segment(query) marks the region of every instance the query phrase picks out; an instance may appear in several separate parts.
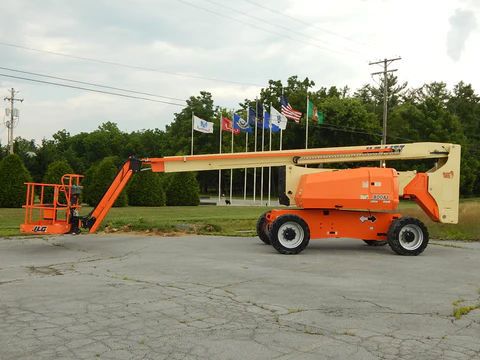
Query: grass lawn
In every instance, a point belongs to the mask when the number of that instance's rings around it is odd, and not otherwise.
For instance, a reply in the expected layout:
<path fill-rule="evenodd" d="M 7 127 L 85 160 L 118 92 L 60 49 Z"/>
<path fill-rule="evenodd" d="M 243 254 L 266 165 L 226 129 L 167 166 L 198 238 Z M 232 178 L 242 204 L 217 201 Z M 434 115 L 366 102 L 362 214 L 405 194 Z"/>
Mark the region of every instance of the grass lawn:
<path fill-rule="evenodd" d="M 238 236 L 254 236 L 256 219 L 269 208 L 264 207 L 234 207 L 200 206 L 198 207 L 160 207 L 156 208 L 138 207 L 113 208 L 104 222 L 103 230 L 108 232 L 123 231 L 139 231 L 162 234 L 187 233 Z M 417 217 L 426 223 L 430 233 L 431 238 L 438 239 L 463 240 L 480 240 L 480 199 L 462 201 L 460 205 L 460 220 L 458 225 L 451 225 L 434 223 L 425 215 L 419 207 L 412 203 L 402 202 L 400 211 L 405 215 Z M 23 220 L 23 209 L 0 209 L 0 236 L 21 235 L 18 229 Z M 90 209 L 85 207 L 81 213 L 86 214 Z"/>

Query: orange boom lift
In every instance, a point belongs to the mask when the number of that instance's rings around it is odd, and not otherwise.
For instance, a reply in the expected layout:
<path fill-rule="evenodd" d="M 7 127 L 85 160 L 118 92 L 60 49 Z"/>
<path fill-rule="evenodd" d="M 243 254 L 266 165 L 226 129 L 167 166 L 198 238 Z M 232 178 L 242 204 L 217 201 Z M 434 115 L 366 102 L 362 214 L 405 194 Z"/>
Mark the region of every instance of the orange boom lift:
<path fill-rule="evenodd" d="M 357 238 L 373 246 L 389 244 L 396 253 L 403 255 L 418 255 L 426 248 L 429 238 L 428 230 L 419 219 L 403 216 L 397 212 L 400 199 L 413 199 L 433 221 L 444 223 L 458 223 L 460 160 L 461 147 L 455 144 L 443 143 L 412 143 L 407 144 L 362 146 L 277 151 L 146 158 L 139 159 L 131 157 L 126 161 L 96 207 L 86 216 L 79 216 L 80 175 L 65 175 L 60 185 L 27 183 L 27 196 L 25 222 L 21 226 L 22 232 L 47 234 L 78 233 L 83 227 L 94 233 L 99 227 L 115 201 L 134 173 L 146 170 L 157 172 L 177 172 L 268 167 L 280 167 L 281 176 L 279 197 L 280 203 L 286 207 L 268 211 L 259 218 L 257 224 L 257 234 L 262 241 L 271 245 L 281 254 L 297 254 L 306 248 L 311 238 Z M 432 168 L 423 174 L 412 171 L 398 171 L 392 168 L 374 167 L 361 167 L 341 170 L 312 167 L 320 164 L 381 161 L 417 160 L 432 159 Z M 54 191 L 53 204 L 45 204 L 43 195 L 46 187 L 52 187 Z"/>

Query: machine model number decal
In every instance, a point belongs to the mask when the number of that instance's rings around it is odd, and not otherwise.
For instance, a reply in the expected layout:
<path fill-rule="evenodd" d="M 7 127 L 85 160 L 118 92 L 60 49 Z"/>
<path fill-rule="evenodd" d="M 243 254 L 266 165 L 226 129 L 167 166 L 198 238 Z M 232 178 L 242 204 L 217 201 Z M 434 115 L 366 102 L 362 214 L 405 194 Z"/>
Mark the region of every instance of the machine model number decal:
<path fill-rule="evenodd" d="M 46 232 L 47 228 L 47 226 L 34 226 L 33 231 L 34 232 Z"/>
<path fill-rule="evenodd" d="M 387 194 L 373 194 L 372 197 L 373 200 L 389 200 L 389 195 Z"/>

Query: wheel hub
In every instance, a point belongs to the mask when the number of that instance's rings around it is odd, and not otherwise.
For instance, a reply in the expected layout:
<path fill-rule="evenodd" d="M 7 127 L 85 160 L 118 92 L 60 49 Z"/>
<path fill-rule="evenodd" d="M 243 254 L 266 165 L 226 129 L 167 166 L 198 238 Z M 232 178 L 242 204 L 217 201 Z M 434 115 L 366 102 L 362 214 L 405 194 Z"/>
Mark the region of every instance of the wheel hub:
<path fill-rule="evenodd" d="M 404 240 L 409 243 L 415 240 L 415 234 L 411 231 L 408 230 L 404 232 L 403 237 Z"/>
<path fill-rule="evenodd" d="M 296 238 L 296 233 L 294 229 L 290 228 L 286 228 L 283 232 L 283 238 L 284 236 L 285 240 L 291 241 Z"/>

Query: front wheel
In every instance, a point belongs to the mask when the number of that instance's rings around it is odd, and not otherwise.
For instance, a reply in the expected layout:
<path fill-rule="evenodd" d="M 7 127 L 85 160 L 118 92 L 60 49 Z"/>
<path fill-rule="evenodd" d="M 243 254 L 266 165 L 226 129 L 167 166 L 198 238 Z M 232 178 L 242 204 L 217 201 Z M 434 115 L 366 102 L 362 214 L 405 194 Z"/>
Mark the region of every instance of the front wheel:
<path fill-rule="evenodd" d="M 272 224 L 270 234 L 270 240 L 273 247 L 281 254 L 298 254 L 306 248 L 310 239 L 310 234 L 309 227 L 303 219 L 295 215 L 284 215 L 277 218 Z"/>
<path fill-rule="evenodd" d="M 425 225 L 418 219 L 410 217 L 403 217 L 393 221 L 387 233 L 387 241 L 393 251 L 400 255 L 413 256 L 418 255 L 424 251 L 428 244 L 429 238 L 429 234 Z"/>

